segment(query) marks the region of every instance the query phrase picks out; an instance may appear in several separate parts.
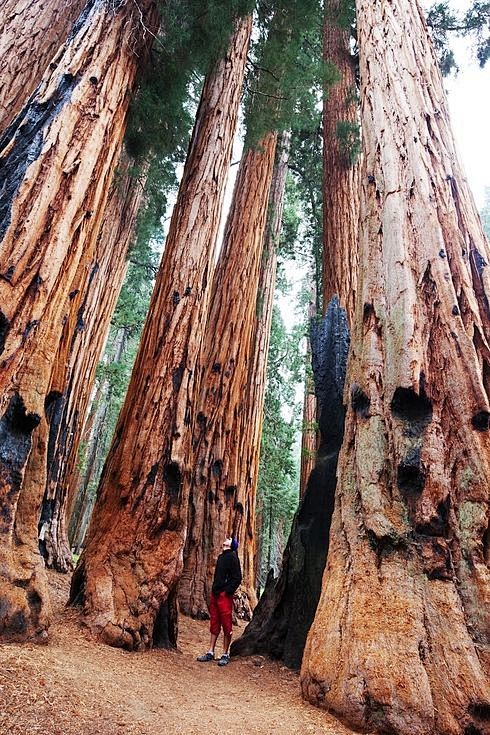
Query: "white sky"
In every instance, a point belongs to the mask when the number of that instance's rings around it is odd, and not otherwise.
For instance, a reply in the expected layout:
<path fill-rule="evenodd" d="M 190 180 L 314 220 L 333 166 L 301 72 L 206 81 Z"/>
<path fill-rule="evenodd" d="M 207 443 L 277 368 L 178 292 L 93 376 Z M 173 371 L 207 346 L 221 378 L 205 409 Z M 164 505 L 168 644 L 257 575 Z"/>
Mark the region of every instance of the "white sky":
<path fill-rule="evenodd" d="M 485 186 L 490 186 L 490 61 L 484 70 L 480 69 L 466 40 L 454 40 L 452 46 L 455 51 L 456 61 L 460 69 L 458 75 L 445 80 L 445 86 L 448 94 L 451 122 L 457 146 L 468 181 L 479 209 L 483 207 Z M 469 0 L 452 0 L 451 5 L 459 11 L 466 11 L 470 6 Z"/>

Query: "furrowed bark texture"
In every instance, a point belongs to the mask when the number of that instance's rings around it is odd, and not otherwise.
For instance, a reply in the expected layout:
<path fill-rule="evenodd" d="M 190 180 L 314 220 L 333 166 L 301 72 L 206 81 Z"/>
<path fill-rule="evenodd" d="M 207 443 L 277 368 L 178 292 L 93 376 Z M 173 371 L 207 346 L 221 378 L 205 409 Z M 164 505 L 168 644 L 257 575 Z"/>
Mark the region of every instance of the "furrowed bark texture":
<path fill-rule="evenodd" d="M 172 615 L 175 607 L 175 588 L 181 574 L 187 519 L 187 486 L 184 480 L 189 471 L 191 434 L 194 418 L 194 395 L 198 361 L 209 298 L 208 282 L 212 274 L 214 251 L 237 117 L 252 20 L 248 18 L 240 23 L 225 57 L 205 82 L 191 142 L 163 256 L 126 399 L 103 472 L 85 550 L 80 559 L 72 584 L 71 600 L 83 599 L 87 624 L 107 643 L 129 649 L 174 644 L 176 632 Z"/>
<path fill-rule="evenodd" d="M 75 492 L 72 483 L 77 477 L 76 466 L 81 435 L 95 379 L 96 369 L 106 341 L 111 319 L 121 288 L 126 270 L 126 259 L 145 185 L 146 169 L 144 164 L 137 177 L 133 168 L 134 163 L 123 153 L 118 166 L 118 174 L 112 185 L 95 251 L 90 263 L 82 262 L 81 283 L 75 282 L 70 292 L 71 306 L 69 317 L 65 322 L 51 380 L 50 393 L 52 400 L 48 413 L 49 435 L 47 466 L 48 471 L 41 518 L 41 532 L 43 539 L 43 551 L 47 566 L 64 573 L 72 568 L 71 553 L 66 533 L 67 513 L 70 493 Z"/>
<path fill-rule="evenodd" d="M 305 359 L 306 374 L 305 379 L 303 409 L 303 418 L 301 452 L 300 479 L 300 501 L 304 496 L 309 478 L 315 465 L 317 446 L 317 402 L 315 392 L 315 384 L 311 369 L 312 352 L 311 351 L 311 337 L 307 334 L 307 343 Z M 311 298 L 309 306 L 309 315 L 310 321 L 315 318 L 316 306 L 316 288 L 312 288 Z"/>
<path fill-rule="evenodd" d="M 304 694 L 309 700 L 334 711 L 353 725 L 403 735 L 476 735 L 489 732 L 490 701 L 488 684 L 489 618 L 489 393 L 490 389 L 489 248 L 454 149 L 443 88 L 419 5 L 405 0 L 377 3 L 360 0 L 357 5 L 361 63 L 362 122 L 365 159 L 362 180 L 360 260 L 363 264 L 348 373 L 349 402 L 327 564 L 319 607 L 307 641 L 301 676 Z"/>
<path fill-rule="evenodd" d="M 0 134 L 6 129 L 22 109 L 27 100 L 43 77 L 49 62 L 67 38 L 75 22 L 87 0 L 4 0 L 0 13 Z"/>
<path fill-rule="evenodd" d="M 246 497 L 238 457 L 243 439 L 242 415 L 247 415 L 247 398 L 248 377 L 252 364 L 252 340 L 269 193 L 271 184 L 277 135 L 269 132 L 254 149 L 250 148 L 242 156 L 224 236 L 224 244 L 216 270 L 202 362 L 203 378 L 198 408 L 193 459 L 194 472 L 190 480 L 188 535 L 179 598 L 182 611 L 192 616 L 206 618 L 215 564 L 224 538 L 232 533 L 239 538 L 240 544 L 238 551 L 244 574 L 241 589 L 252 605 L 255 597 L 253 576 L 249 564 L 249 546 L 253 548 L 254 500 Z"/>
<path fill-rule="evenodd" d="M 110 182 L 124 132 L 128 95 L 149 37 L 141 28 L 134 3 L 124 2 L 115 6 L 99 1 L 89 3 L 65 46 L 61 49 L 34 96 L 0 143 L 0 171 L 4 181 L 0 202 L 0 357 L 0 432 L 0 534 L 0 634 L 22 638 L 35 634 L 45 635 L 49 620 L 49 606 L 42 561 L 37 548 L 37 526 L 46 477 L 48 428 L 45 412 L 49 411 L 51 371 L 70 306 L 69 294 L 84 259 L 92 257 Z M 153 3 L 139 3 L 150 27 L 156 23 Z"/>
<path fill-rule="evenodd" d="M 341 306 L 347 310 L 350 325 L 353 318 L 357 286 L 360 171 L 359 163 L 352 158 L 352 144 L 358 137 L 358 118 L 354 60 L 350 52 L 350 32 L 335 25 L 341 4 L 340 0 L 325 0 L 324 59 L 335 65 L 340 76 L 339 80 L 329 87 L 324 99 L 323 118 L 323 209 L 324 231 L 323 272 L 323 304 L 325 310 L 334 294 L 339 296 Z"/>
<path fill-rule="evenodd" d="M 236 458 L 230 458 L 230 464 L 237 463 L 244 503 L 237 498 L 244 505 L 246 522 L 239 528 L 237 524 L 233 531 L 236 536 L 241 535 L 243 548 L 241 557 L 244 582 L 241 593 L 235 601 L 235 609 L 242 618 L 249 619 L 256 603 L 255 588 L 256 572 L 255 561 L 257 554 L 255 529 L 256 525 L 256 501 L 267 369 L 277 264 L 277 250 L 281 233 L 290 144 L 290 133 L 283 133 L 277 141 L 276 155 L 269 195 L 267 219 L 258 283 L 254 330 L 251 348 L 250 368 L 248 372 L 248 383 L 243 393 L 247 398 L 241 416 L 240 442 L 235 446 Z M 241 516 L 237 516 L 236 521 L 241 520 Z"/>
<path fill-rule="evenodd" d="M 322 575 L 325 565 L 335 493 L 337 460 L 342 442 L 344 418 L 343 391 L 349 343 L 349 335 L 346 314 L 335 297 L 330 303 L 323 321 L 312 328 L 311 338 L 315 381 L 320 411 L 320 443 L 315 467 L 310 476 L 304 497 L 296 514 L 283 557 L 281 571 L 277 580 L 270 573 L 264 591 L 254 612 L 253 618 L 241 637 L 232 646 L 232 654 L 245 655 L 260 653 L 282 660 L 294 670 L 300 667 L 307 635 L 314 617 L 321 590 Z"/>

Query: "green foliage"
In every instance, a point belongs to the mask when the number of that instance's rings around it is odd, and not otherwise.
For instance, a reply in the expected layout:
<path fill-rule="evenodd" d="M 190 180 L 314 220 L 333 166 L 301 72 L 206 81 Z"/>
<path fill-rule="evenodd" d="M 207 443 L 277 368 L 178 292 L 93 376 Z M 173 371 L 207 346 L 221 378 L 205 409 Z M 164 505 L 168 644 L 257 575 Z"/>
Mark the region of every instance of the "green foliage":
<path fill-rule="evenodd" d="M 477 58 L 481 67 L 484 67 L 490 57 L 490 2 L 482 2 L 479 0 L 474 0 L 471 6 L 465 14 L 463 21 L 466 29 L 463 34 L 472 37 Z"/>
<path fill-rule="evenodd" d="M 322 88 L 329 71 L 322 58 L 322 8 L 319 0 L 274 0 L 266 6 L 259 5 L 258 15 L 259 29 L 253 52 L 252 67 L 248 76 L 245 103 L 246 148 L 256 146 L 266 132 L 308 127 L 311 123 L 313 112 L 321 99 Z"/>
<path fill-rule="evenodd" d="M 342 154 L 348 161 L 350 165 L 354 165 L 358 159 L 361 151 L 361 147 L 360 128 L 358 123 L 347 121 L 338 121 L 336 128 L 336 136 L 339 143 L 339 147 Z"/>
<path fill-rule="evenodd" d="M 140 155 L 150 151 L 159 156 L 171 156 L 175 160 L 184 160 L 189 133 L 192 123 L 192 101 L 189 94 L 193 87 L 199 90 L 203 78 L 225 51 L 237 19 L 252 11 L 254 3 L 249 0 L 229 0 L 225 3 L 214 0 L 169 0 L 161 3 L 161 32 L 154 42 L 149 61 L 143 73 L 136 97 L 131 107 L 126 140 L 131 155 Z"/>
<path fill-rule="evenodd" d="M 317 310 L 321 311 L 320 296 L 322 289 L 323 221 L 323 179 L 322 162 L 323 140 L 321 128 L 321 114 L 317 111 L 315 119 L 316 125 L 313 130 L 305 130 L 293 131 L 291 139 L 290 174 L 287 183 L 285 212 L 289 212 L 293 207 L 300 222 L 294 234 L 293 228 L 284 227 L 279 257 L 293 259 L 298 258 L 304 262 L 310 263 L 314 275 L 318 297 Z"/>
<path fill-rule="evenodd" d="M 257 511 L 260 522 L 259 528 L 261 556 L 260 580 L 263 584 L 270 564 L 277 570 L 277 562 L 284 546 L 298 502 L 299 472 L 298 458 L 295 454 L 299 428 L 295 397 L 295 385 L 301 366 L 298 345 L 298 332 L 288 333 L 276 306 L 273 313 L 269 354 L 268 371 L 257 495 Z"/>
<path fill-rule="evenodd" d="M 460 36 L 470 37 L 477 58 L 482 68 L 490 57 L 490 2 L 473 1 L 469 9 L 462 15 L 452 10 L 449 0 L 433 3 L 427 14 L 427 23 L 430 29 L 442 74 L 447 75 L 458 70 L 453 51 L 449 46 L 451 33 Z"/>

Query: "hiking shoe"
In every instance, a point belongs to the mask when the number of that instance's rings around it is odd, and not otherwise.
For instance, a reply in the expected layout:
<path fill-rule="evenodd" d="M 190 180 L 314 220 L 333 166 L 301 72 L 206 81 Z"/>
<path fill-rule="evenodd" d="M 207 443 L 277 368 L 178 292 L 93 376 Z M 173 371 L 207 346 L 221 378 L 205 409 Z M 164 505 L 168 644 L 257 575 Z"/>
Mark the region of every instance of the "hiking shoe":
<path fill-rule="evenodd" d="M 208 652 L 206 653 L 201 655 L 197 657 L 197 661 L 200 662 L 206 662 L 213 661 L 215 657 L 213 652 Z"/>
<path fill-rule="evenodd" d="M 218 661 L 218 666 L 226 666 L 230 661 L 230 656 L 227 654 L 222 654 L 221 658 Z"/>

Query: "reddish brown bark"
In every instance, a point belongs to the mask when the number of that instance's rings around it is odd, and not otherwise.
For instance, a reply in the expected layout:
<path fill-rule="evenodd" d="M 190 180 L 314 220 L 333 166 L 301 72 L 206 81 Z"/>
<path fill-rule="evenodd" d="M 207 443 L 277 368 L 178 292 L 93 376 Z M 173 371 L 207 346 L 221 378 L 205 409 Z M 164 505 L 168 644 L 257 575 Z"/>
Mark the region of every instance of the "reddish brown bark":
<path fill-rule="evenodd" d="M 301 674 L 304 695 L 359 727 L 407 735 L 487 733 L 490 702 L 488 681 L 489 611 L 489 453 L 490 285 L 487 273 L 490 251 L 454 148 L 443 87 L 419 4 L 408 0 L 380 3 L 358 0 L 358 28 L 361 57 L 361 93 L 364 154 L 360 248 L 362 271 L 348 374 L 349 402 L 327 564 L 320 603 L 308 638 Z"/>
<path fill-rule="evenodd" d="M 71 554 L 66 531 L 66 517 L 70 494 L 74 493 L 73 480 L 77 477 L 76 468 L 81 435 L 95 379 L 95 373 L 107 336 L 111 319 L 121 288 L 126 270 L 126 259 L 144 189 L 147 168 L 144 163 L 137 176 L 133 161 L 124 153 L 119 162 L 117 176 L 111 188 L 102 226 L 91 262 L 82 261 L 80 283 L 75 282 L 70 292 L 71 306 L 69 317 L 65 322 L 51 379 L 50 394 L 53 399 L 53 410 L 49 411 L 49 439 L 47 465 L 47 483 L 43 503 L 43 524 L 41 529 L 47 566 L 63 572 L 71 568 Z"/>
<path fill-rule="evenodd" d="M 153 3 L 122 2 L 115 7 L 93 0 L 79 24 L 20 117 L 23 123 L 12 127 L 0 142 L 0 164 L 4 180 L 1 205 L 0 312 L 0 428 L 2 446 L 9 449 L 0 455 L 1 550 L 0 555 L 0 632 L 6 636 L 44 635 L 49 622 L 49 606 L 42 561 L 37 548 L 37 527 L 41 500 L 46 481 L 47 422 L 45 412 L 49 399 L 51 373 L 62 332 L 63 322 L 70 309 L 69 294 L 83 260 L 91 257 L 100 225 L 107 194 L 124 133 L 128 96 L 149 37 L 140 25 L 139 9 L 150 28 L 156 22 Z"/>
<path fill-rule="evenodd" d="M 303 418 L 301 452 L 300 479 L 300 500 L 304 497 L 305 492 L 309 478 L 315 464 L 318 439 L 317 416 L 317 402 L 315 392 L 315 386 L 313 376 L 311 369 L 311 346 L 310 335 L 308 335 L 305 362 L 306 369 L 304 395 L 303 410 Z M 312 289 L 311 299 L 309 306 L 309 317 L 310 321 L 316 317 L 316 289 Z"/>
<path fill-rule="evenodd" d="M 86 3 L 86 0 L 4 0 L 0 13 L 0 133 L 4 131 L 20 111 L 42 78 L 50 61 L 56 64 L 55 56 L 67 38 L 75 21 Z"/>
<path fill-rule="evenodd" d="M 359 164 L 353 155 L 353 146 L 357 137 L 358 115 L 354 60 L 350 52 L 350 32 L 339 27 L 337 20 L 342 0 L 327 0 L 325 10 L 326 17 L 324 29 L 324 59 L 337 67 L 339 80 L 329 86 L 325 95 L 323 113 L 323 135 L 324 141 L 323 164 L 323 190 L 324 194 L 323 209 L 324 231 L 323 272 L 323 308 L 325 312 L 331 299 L 336 294 L 339 298 L 341 307 L 346 309 L 350 323 L 352 323 L 357 287 L 359 201 L 360 180 Z"/>
<path fill-rule="evenodd" d="M 243 563 L 245 552 L 253 542 L 252 508 L 244 496 L 238 457 L 243 439 L 242 414 L 247 415 L 247 382 L 252 363 L 252 343 L 258 284 L 266 221 L 268 197 L 271 183 L 277 134 L 267 133 L 256 148 L 249 148 L 242 156 L 224 236 L 224 242 L 216 272 L 203 352 L 203 379 L 198 408 L 193 465 L 195 469 L 191 478 L 188 532 L 184 567 L 179 594 L 181 609 L 192 616 L 205 617 L 215 563 L 225 536 L 234 533 L 240 537 L 239 557 Z M 253 604 L 255 594 L 253 578 L 248 565 L 241 588 Z"/>
<path fill-rule="evenodd" d="M 243 505 L 244 513 L 235 515 L 232 531 L 233 535 L 242 539 L 241 561 L 243 578 L 242 589 L 242 614 L 248 617 L 256 603 L 255 589 L 256 569 L 256 501 L 267 369 L 277 264 L 277 250 L 281 232 L 290 145 L 290 133 L 283 133 L 277 142 L 276 157 L 269 194 L 267 219 L 257 292 L 254 332 L 252 338 L 250 364 L 247 386 L 242 394 L 246 399 L 241 416 L 240 441 L 235 445 L 236 459 L 230 458 L 230 465 L 237 464 L 239 481 L 235 503 Z"/>
<path fill-rule="evenodd" d="M 198 374 L 196 367 L 209 298 L 208 281 L 212 275 L 215 244 L 236 123 L 251 26 L 250 17 L 240 23 L 225 57 L 206 80 L 162 261 L 127 395 L 100 483 L 97 502 L 85 549 L 76 571 L 72 588 L 72 600 L 82 595 L 87 623 L 109 644 L 131 649 L 175 643 L 174 610 L 175 588 L 180 576 L 187 519 L 187 500 L 184 479 L 189 471 L 191 431 L 194 419 L 194 389 Z"/>

